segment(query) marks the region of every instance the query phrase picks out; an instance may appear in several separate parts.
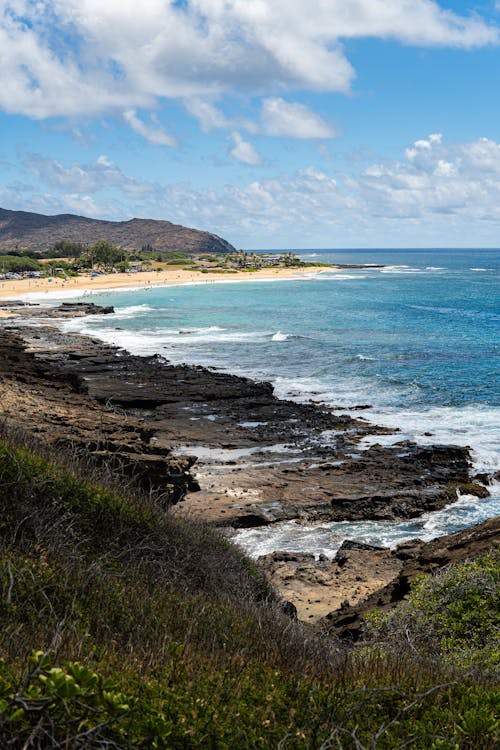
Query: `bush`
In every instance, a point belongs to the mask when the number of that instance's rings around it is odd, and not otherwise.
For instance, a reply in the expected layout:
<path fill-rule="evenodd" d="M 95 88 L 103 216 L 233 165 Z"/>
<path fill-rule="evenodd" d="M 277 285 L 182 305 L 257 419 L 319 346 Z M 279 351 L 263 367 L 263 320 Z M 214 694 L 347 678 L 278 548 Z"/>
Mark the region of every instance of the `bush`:
<path fill-rule="evenodd" d="M 342 750 L 391 750 L 408 746 L 422 750 L 495 750 L 498 737 L 498 692 L 471 685 L 446 685 L 411 694 L 402 689 L 350 690 L 307 677 L 299 678 L 252 663 L 236 663 L 224 670 L 214 664 L 199 665 L 194 676 L 179 644 L 172 644 L 168 665 L 154 674 L 140 675 L 118 670 L 118 675 L 111 678 L 79 661 L 64 662 L 55 667 L 49 655 L 41 651 L 32 653 L 27 670 L 17 678 L 0 663 L 0 745 L 15 750 L 38 748 L 86 748 L 123 750 L 142 747 L 171 750 L 212 748 L 216 750 L 279 748 L 283 750 L 325 750 L 336 747 Z"/>
<path fill-rule="evenodd" d="M 4 255 L 0 255 L 0 272 L 4 273 L 7 272 L 12 272 L 14 273 L 26 271 L 38 271 L 42 270 L 42 266 L 37 261 L 30 257 L 24 256 Z"/>
<path fill-rule="evenodd" d="M 368 632 L 371 637 L 382 637 L 385 643 L 400 644 L 404 643 L 431 657 L 442 657 L 450 664 L 464 668 L 499 669 L 500 662 L 500 549 L 495 549 L 475 560 L 451 566 L 430 576 L 423 576 L 417 581 L 407 599 L 387 614 L 374 615 L 368 621 Z"/>

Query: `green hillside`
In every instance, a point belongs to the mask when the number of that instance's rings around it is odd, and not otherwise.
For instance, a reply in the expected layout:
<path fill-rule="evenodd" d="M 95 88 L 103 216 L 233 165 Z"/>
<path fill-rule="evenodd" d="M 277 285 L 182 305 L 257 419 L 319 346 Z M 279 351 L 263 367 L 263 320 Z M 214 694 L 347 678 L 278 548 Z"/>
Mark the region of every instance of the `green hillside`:
<path fill-rule="evenodd" d="M 498 634 L 499 555 L 495 553 L 447 572 L 446 585 L 431 583 L 432 598 L 420 587 L 396 614 L 372 625 L 371 639 L 351 650 L 287 617 L 258 569 L 216 531 L 174 520 L 155 500 L 118 481 L 114 487 L 99 485 L 97 471 L 72 457 L 53 456 L 19 436 L 5 435 L 0 440 L 0 657 L 0 748 L 228 748 L 354 748 L 490 749 L 497 748 L 499 695 L 495 675 L 499 655 L 491 640 Z M 404 638 L 409 617 L 422 637 Z M 457 607 L 457 596 L 467 605 Z"/>

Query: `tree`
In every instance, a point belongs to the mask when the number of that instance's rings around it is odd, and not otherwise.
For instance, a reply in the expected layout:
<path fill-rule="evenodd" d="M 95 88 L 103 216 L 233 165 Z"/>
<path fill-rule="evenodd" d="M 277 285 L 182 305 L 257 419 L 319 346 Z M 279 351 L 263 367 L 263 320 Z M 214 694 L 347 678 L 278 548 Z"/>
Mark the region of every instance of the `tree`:
<path fill-rule="evenodd" d="M 0 273 L 15 272 L 13 273 L 28 271 L 40 271 L 42 267 L 40 265 L 36 260 L 25 256 L 1 255 L 0 258 Z"/>
<path fill-rule="evenodd" d="M 91 261 L 92 267 L 97 266 L 109 271 L 113 268 L 116 263 L 125 260 L 125 251 L 117 247 L 111 243 L 105 240 L 99 240 L 88 249 L 88 254 Z"/>
<path fill-rule="evenodd" d="M 284 262 L 284 265 L 288 267 L 292 266 L 296 266 L 300 264 L 299 260 L 295 254 L 291 252 L 289 252 L 284 254 L 283 258 Z"/>
<path fill-rule="evenodd" d="M 86 247 L 84 244 L 67 240 L 59 240 L 52 246 L 51 251 L 52 257 L 71 257 L 75 258 L 79 257 L 86 251 Z"/>

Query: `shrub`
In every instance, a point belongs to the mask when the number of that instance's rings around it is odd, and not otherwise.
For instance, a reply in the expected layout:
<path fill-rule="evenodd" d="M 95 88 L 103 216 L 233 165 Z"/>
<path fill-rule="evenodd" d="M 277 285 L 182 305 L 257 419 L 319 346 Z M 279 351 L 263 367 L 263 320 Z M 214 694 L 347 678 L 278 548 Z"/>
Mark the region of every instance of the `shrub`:
<path fill-rule="evenodd" d="M 38 262 L 38 261 L 30 257 L 24 256 L 4 255 L 0 255 L 0 273 L 10 272 L 14 273 L 28 271 L 41 271 L 42 267 Z"/>
<path fill-rule="evenodd" d="M 493 549 L 489 553 L 471 561 L 450 566 L 430 576 L 423 576 L 417 581 L 407 599 L 387 614 L 374 615 L 368 621 L 368 635 L 382 637 L 385 642 L 400 645 L 404 643 L 424 654 L 433 657 L 443 657 L 448 663 L 465 668 L 498 669 L 500 662 L 500 549 Z"/>

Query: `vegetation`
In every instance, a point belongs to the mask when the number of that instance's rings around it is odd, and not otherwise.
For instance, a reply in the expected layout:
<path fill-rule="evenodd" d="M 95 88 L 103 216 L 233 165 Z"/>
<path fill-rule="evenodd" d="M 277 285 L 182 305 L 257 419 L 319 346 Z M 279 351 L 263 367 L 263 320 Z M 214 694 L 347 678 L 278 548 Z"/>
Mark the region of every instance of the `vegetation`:
<path fill-rule="evenodd" d="M 87 246 L 82 243 L 65 240 L 60 240 L 54 244 L 44 257 L 55 258 L 78 258 L 86 252 Z"/>
<path fill-rule="evenodd" d="M 105 240 L 99 240 L 88 248 L 85 254 L 87 260 L 89 260 L 92 268 L 95 266 L 100 267 L 105 270 L 112 270 L 117 263 L 125 261 L 128 254 L 123 250 L 117 247 L 111 243 Z"/>
<path fill-rule="evenodd" d="M 500 549 L 493 549 L 490 553 L 475 560 L 444 569 L 432 576 L 422 576 L 414 586 L 409 596 L 395 609 L 386 614 L 371 616 L 369 624 L 370 637 L 380 637 L 383 643 L 398 647 L 405 643 L 432 658 L 444 658 L 448 663 L 472 670 L 495 670 L 499 668 L 500 630 Z"/>
<path fill-rule="evenodd" d="M 0 748 L 25 748 L 222 748 L 342 748 L 357 750 L 400 748 L 494 750 L 498 741 L 498 695 L 492 675 L 494 656 L 489 643 L 495 632 L 493 581 L 498 582 L 498 554 L 473 563 L 474 569 L 455 568 L 420 586 L 403 608 L 375 628 L 376 642 L 348 651 L 330 638 L 318 636 L 283 614 L 280 605 L 257 568 L 218 533 L 203 526 L 180 522 L 161 506 L 161 498 L 147 496 L 75 456 L 55 455 L 19 435 L 0 436 L 0 657 Z M 422 640 L 396 637 L 411 615 Z M 462 654 L 468 639 L 473 645 L 467 660 L 449 658 L 458 643 Z M 489 671 L 477 671 L 487 650 Z M 432 598 L 425 593 L 424 585 L 432 586 Z M 479 591 L 486 581 L 489 593 Z"/>
<path fill-rule="evenodd" d="M 302 262 L 291 252 L 272 254 L 257 254 L 241 250 L 236 253 L 219 255 L 208 253 L 198 255 L 188 254 L 180 250 L 160 252 L 149 244 L 144 245 L 140 251 L 127 251 L 105 240 L 99 240 L 91 245 L 65 240 L 57 241 L 48 251 L 17 250 L 3 256 L 0 249 L 0 272 L 19 271 L 39 271 L 52 274 L 74 275 L 82 271 L 93 270 L 107 272 L 115 271 L 126 272 L 136 264 L 143 268 L 151 267 L 153 263 L 165 264 L 154 268 L 159 271 L 166 266 L 178 266 L 186 269 L 207 272 L 232 273 L 238 270 L 252 272 L 265 268 L 288 267 L 321 267 L 325 264 Z M 47 264 L 37 264 L 40 259 L 48 260 Z"/>
<path fill-rule="evenodd" d="M 28 256 L 24 256 L 5 254 L 7 255 L 0 255 L 0 273 L 6 273 L 8 272 L 15 273 L 27 271 L 41 271 L 41 266 L 37 261 Z"/>

